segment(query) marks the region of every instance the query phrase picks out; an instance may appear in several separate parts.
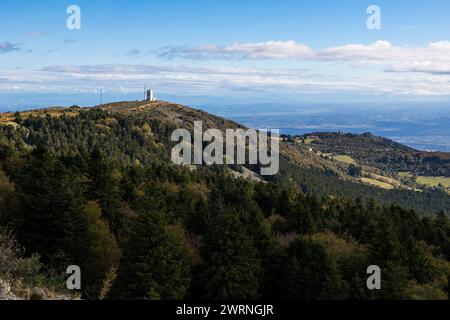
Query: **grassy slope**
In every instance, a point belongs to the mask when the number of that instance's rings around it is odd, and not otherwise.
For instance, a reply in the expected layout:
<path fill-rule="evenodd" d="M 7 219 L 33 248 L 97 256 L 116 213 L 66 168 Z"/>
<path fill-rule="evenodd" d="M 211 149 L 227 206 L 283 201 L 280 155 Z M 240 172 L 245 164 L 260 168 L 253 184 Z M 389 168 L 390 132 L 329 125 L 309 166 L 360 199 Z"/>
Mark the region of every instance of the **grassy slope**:
<path fill-rule="evenodd" d="M 417 183 L 432 187 L 436 187 L 440 185 L 441 185 L 447 188 L 450 188 L 450 178 L 448 177 L 436 177 L 424 176 L 420 176 L 416 178 L 417 182 Z"/>

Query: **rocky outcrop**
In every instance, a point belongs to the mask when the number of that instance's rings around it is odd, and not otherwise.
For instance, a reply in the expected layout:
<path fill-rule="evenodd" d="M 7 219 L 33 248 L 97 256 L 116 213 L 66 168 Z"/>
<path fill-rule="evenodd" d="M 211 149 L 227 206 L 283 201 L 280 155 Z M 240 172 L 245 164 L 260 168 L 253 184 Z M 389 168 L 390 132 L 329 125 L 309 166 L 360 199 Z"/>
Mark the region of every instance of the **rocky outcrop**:
<path fill-rule="evenodd" d="M 0 300 L 19 300 L 19 298 L 15 295 L 13 294 L 11 290 L 11 286 L 8 282 L 1 279 L 0 280 Z"/>
<path fill-rule="evenodd" d="M 64 294 L 60 294 L 44 288 L 40 288 L 36 287 L 31 289 L 30 288 L 20 289 L 14 290 L 9 282 L 4 280 L 0 279 L 0 300 L 75 300 L 79 298 L 69 295 Z"/>

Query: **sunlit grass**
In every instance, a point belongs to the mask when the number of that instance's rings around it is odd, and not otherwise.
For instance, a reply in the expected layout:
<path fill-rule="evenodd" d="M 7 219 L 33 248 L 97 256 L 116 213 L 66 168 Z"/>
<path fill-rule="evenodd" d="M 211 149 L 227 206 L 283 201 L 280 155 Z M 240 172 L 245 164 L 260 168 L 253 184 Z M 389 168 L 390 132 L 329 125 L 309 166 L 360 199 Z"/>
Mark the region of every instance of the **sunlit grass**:
<path fill-rule="evenodd" d="M 394 189 L 394 186 L 390 184 L 374 179 L 370 178 L 361 178 L 361 181 L 365 183 L 373 185 L 387 190 L 391 190 Z"/>
<path fill-rule="evenodd" d="M 349 156 L 345 155 L 337 155 L 332 158 L 340 162 L 342 162 L 348 164 L 352 164 L 356 165 L 357 163 L 354 159 Z"/>
<path fill-rule="evenodd" d="M 450 188 L 450 177 L 446 177 L 442 176 L 437 177 L 423 176 L 419 176 L 416 180 L 417 183 L 425 185 L 431 187 L 436 187 L 440 185 L 444 186 L 446 188 Z"/>
<path fill-rule="evenodd" d="M 403 172 L 398 172 L 398 175 L 403 178 L 411 178 L 415 176 L 410 172 L 408 171 L 401 171 Z"/>

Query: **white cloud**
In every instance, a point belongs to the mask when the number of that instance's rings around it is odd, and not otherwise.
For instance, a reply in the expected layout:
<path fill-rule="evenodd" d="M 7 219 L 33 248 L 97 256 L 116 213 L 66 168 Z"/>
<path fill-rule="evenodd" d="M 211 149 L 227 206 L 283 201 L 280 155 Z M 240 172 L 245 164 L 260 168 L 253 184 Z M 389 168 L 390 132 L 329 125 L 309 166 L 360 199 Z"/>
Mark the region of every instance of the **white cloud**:
<path fill-rule="evenodd" d="M 325 50 L 316 51 L 315 59 L 319 60 L 342 61 L 381 61 L 385 60 L 387 54 L 391 54 L 393 50 L 393 46 L 389 42 L 385 41 L 378 41 L 374 43 L 369 45 L 357 44 L 352 44 L 324 49 Z"/>
<path fill-rule="evenodd" d="M 269 42 L 249 43 L 244 44 L 236 43 L 229 46 L 206 45 L 208 46 L 192 47 L 183 46 L 177 47 L 166 47 L 156 52 L 159 57 L 170 59 L 174 58 L 195 59 L 222 59 L 226 60 L 243 59 L 307 59 L 314 56 L 314 51 L 308 46 L 291 41 L 267 41 Z"/>
<path fill-rule="evenodd" d="M 228 60 L 260 60 L 264 59 L 281 60 L 301 60 L 329 62 L 343 62 L 360 65 L 380 66 L 382 70 L 394 72 L 418 72 L 434 74 L 448 74 L 450 69 L 450 41 L 433 42 L 426 46 L 420 47 L 394 46 L 390 42 L 381 40 L 371 44 L 350 44 L 316 50 L 307 45 L 291 41 L 273 41 L 254 43 L 238 43 L 228 46 L 206 45 L 208 46 L 190 47 L 185 46 L 177 47 L 166 47 L 156 52 L 159 57 L 170 59 L 177 58 L 197 60 L 217 59 Z"/>

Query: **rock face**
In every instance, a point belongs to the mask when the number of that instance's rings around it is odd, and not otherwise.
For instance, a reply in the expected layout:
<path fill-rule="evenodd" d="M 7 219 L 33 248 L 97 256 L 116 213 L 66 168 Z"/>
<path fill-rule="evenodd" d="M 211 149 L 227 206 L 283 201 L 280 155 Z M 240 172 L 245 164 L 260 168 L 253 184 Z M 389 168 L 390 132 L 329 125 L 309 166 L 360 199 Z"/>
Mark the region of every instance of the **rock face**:
<path fill-rule="evenodd" d="M 19 300 L 19 298 L 12 293 L 11 290 L 11 285 L 7 282 L 1 279 L 0 280 L 0 300 Z"/>
<path fill-rule="evenodd" d="M 0 279 L 0 301 L 3 300 L 70 300 L 79 299 L 76 297 L 63 294 L 58 294 L 49 290 L 41 288 L 25 289 L 17 290 L 18 296 L 12 292 L 12 288 L 10 283 L 4 280 Z"/>
<path fill-rule="evenodd" d="M 18 297 L 11 293 L 9 294 L 2 294 L 0 291 L 0 301 L 9 300 L 22 300 L 18 298 Z"/>

